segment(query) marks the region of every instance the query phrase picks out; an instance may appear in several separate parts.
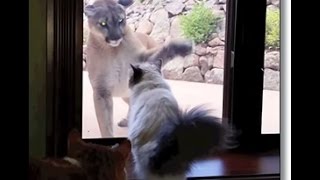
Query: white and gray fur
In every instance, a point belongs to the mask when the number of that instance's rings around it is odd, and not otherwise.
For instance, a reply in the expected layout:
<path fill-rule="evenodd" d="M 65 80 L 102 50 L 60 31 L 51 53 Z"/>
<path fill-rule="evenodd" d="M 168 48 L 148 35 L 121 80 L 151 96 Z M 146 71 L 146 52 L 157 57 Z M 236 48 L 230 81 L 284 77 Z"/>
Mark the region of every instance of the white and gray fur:
<path fill-rule="evenodd" d="M 191 54 L 193 44 L 189 41 L 171 42 L 162 46 L 154 46 L 152 49 L 149 41 L 144 44 L 126 24 L 125 8 L 132 4 L 133 0 L 109 0 L 96 0 L 91 4 L 85 6 L 84 11 L 88 19 L 89 34 L 87 44 L 87 62 L 86 67 L 88 72 L 91 85 L 93 89 L 93 96 L 96 115 L 102 137 L 113 137 L 113 101 L 112 97 L 122 97 L 126 102 L 129 97 L 129 89 L 128 85 L 130 68 L 130 63 L 138 63 L 142 61 L 147 61 L 152 55 L 162 51 L 167 51 L 168 56 L 163 59 L 166 62 L 179 55 L 183 56 Z M 170 46 L 178 46 L 182 50 L 177 53 L 170 52 Z M 148 44 L 151 47 L 148 49 Z"/>
<path fill-rule="evenodd" d="M 131 65 L 134 72 L 130 79 L 131 98 L 130 103 L 131 108 L 129 114 L 129 138 L 132 143 L 132 151 L 135 164 L 135 171 L 140 179 L 149 180 L 181 180 L 186 179 L 186 174 L 194 161 L 205 157 L 210 153 L 216 150 L 222 150 L 228 147 L 229 137 L 229 129 L 220 122 L 219 118 L 210 115 L 208 110 L 202 106 L 198 106 L 186 111 L 182 111 L 179 107 L 177 102 L 170 89 L 169 85 L 166 83 L 161 74 L 161 54 L 154 55 L 151 63 L 144 63 L 135 65 Z"/>

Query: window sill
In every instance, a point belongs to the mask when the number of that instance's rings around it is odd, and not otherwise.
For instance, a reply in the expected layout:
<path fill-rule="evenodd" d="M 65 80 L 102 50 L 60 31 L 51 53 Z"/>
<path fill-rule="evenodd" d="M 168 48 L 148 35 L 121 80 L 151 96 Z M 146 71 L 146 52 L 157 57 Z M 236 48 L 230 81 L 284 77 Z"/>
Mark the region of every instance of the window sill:
<path fill-rule="evenodd" d="M 273 153 L 266 154 L 261 154 L 227 153 L 218 155 L 215 157 L 206 159 L 195 163 L 192 169 L 188 174 L 188 179 L 251 179 L 280 179 L 280 157 L 279 153 Z M 130 161 L 127 168 L 128 175 L 128 179 L 132 180 L 134 179 L 138 179 L 134 174 L 132 170 L 132 162 Z"/>

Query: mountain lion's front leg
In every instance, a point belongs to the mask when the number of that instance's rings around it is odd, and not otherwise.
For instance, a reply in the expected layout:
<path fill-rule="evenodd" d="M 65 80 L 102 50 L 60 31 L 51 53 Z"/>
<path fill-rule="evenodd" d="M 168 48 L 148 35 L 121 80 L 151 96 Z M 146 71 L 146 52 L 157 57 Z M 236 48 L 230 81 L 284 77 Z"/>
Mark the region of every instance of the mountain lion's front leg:
<path fill-rule="evenodd" d="M 105 87 L 101 87 L 97 86 L 99 87 L 94 87 L 93 92 L 94 103 L 96 115 L 102 137 L 113 137 L 113 100 L 111 92 L 106 88 Z"/>
<path fill-rule="evenodd" d="M 118 124 L 119 127 L 128 127 L 128 115 L 127 116 L 127 117 L 122 119 Z M 125 103 L 126 101 L 126 103 L 129 107 L 128 113 L 129 115 L 130 110 L 129 99 L 128 97 L 124 97 L 122 98 Z"/>

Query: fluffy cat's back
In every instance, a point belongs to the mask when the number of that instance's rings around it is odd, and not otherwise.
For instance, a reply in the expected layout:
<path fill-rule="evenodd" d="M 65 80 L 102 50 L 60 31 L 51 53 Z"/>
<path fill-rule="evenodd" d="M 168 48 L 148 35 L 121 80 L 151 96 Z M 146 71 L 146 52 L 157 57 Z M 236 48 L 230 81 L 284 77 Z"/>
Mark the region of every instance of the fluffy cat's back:
<path fill-rule="evenodd" d="M 171 118 L 178 116 L 179 112 L 178 104 L 168 89 L 158 88 L 151 90 L 145 92 L 135 100 L 135 104 L 132 104 L 131 108 L 132 108 L 129 121 L 129 138 L 133 141 L 133 145 L 137 140 L 139 145 L 144 144 L 157 138 L 157 134 L 159 131 L 167 121 L 175 121 L 179 118 Z"/>

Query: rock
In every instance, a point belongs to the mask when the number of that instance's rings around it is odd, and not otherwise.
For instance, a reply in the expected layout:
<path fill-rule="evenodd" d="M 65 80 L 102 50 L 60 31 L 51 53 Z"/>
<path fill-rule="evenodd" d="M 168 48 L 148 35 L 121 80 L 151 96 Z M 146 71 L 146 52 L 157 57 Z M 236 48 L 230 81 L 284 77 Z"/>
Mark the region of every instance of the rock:
<path fill-rule="evenodd" d="M 83 43 L 86 44 L 88 38 L 89 32 L 88 22 L 85 20 L 83 23 Z"/>
<path fill-rule="evenodd" d="M 216 2 L 219 0 L 208 0 L 207 3 L 206 1 L 204 5 L 209 8 L 211 9 L 214 8 L 215 5 L 219 3 Z"/>
<path fill-rule="evenodd" d="M 164 6 L 161 4 L 157 4 L 159 5 L 155 5 L 153 11 L 154 12 L 159 11 L 157 10 L 162 10 L 163 9 L 164 11 Z M 166 10 L 166 12 L 167 12 L 167 11 Z"/>
<path fill-rule="evenodd" d="M 271 0 L 267 0 L 267 3 L 265 4 L 269 5 L 272 4 Z"/>
<path fill-rule="evenodd" d="M 185 6 L 186 4 L 185 9 L 186 10 L 188 11 L 191 10 L 196 3 L 194 0 L 189 0 L 185 2 Z"/>
<path fill-rule="evenodd" d="M 223 84 L 224 69 L 223 71 L 223 69 L 219 69 L 215 68 L 216 69 L 213 69 L 209 71 L 208 70 L 206 74 L 205 75 L 205 82 L 215 84 Z"/>
<path fill-rule="evenodd" d="M 223 41 L 225 40 L 225 32 L 226 34 L 225 29 L 226 23 L 225 25 L 226 18 L 222 18 L 224 19 L 220 19 L 217 24 L 218 24 L 216 30 L 218 34 L 220 39 Z"/>
<path fill-rule="evenodd" d="M 83 45 L 83 60 L 86 60 L 87 52 L 87 45 Z"/>
<path fill-rule="evenodd" d="M 145 7 L 141 5 L 136 5 L 138 6 L 134 6 L 134 13 L 141 14 L 144 12 L 145 8 Z"/>
<path fill-rule="evenodd" d="M 177 15 L 181 13 L 185 7 L 185 5 L 182 0 L 176 0 L 174 1 L 173 1 L 169 3 L 165 6 L 165 9 L 172 15 Z"/>
<path fill-rule="evenodd" d="M 86 54 L 87 45 L 83 45 L 83 71 L 86 71 L 86 62 L 87 52 Z"/>
<path fill-rule="evenodd" d="M 175 17 L 172 19 L 170 31 L 170 36 L 174 37 L 175 38 L 181 38 L 183 37 L 183 33 L 180 26 L 180 19 L 179 17 Z"/>
<path fill-rule="evenodd" d="M 208 55 L 207 57 L 208 67 L 209 65 L 209 70 L 213 68 L 214 56 L 212 55 Z"/>
<path fill-rule="evenodd" d="M 130 15 L 130 18 L 133 18 L 138 20 L 140 15 L 139 13 L 134 13 Z"/>
<path fill-rule="evenodd" d="M 225 3 L 222 7 L 224 12 L 226 13 L 227 9 L 226 4 Z"/>
<path fill-rule="evenodd" d="M 208 45 L 212 47 L 220 46 L 224 46 L 225 43 L 222 41 L 217 37 L 213 39 L 214 40 L 209 41 Z"/>
<path fill-rule="evenodd" d="M 273 5 L 268 5 L 267 8 L 267 10 L 278 10 L 279 8 L 277 6 Z"/>
<path fill-rule="evenodd" d="M 206 55 L 207 53 L 207 51 L 205 45 L 203 45 L 199 44 L 201 45 L 196 45 L 195 48 L 195 54 L 199 55 L 200 56 Z"/>
<path fill-rule="evenodd" d="M 145 34 L 149 34 L 151 33 L 153 28 L 153 24 L 148 20 L 142 20 L 139 24 L 137 29 L 136 32 L 140 32 Z"/>
<path fill-rule="evenodd" d="M 212 13 L 216 16 L 214 17 L 220 17 L 218 18 L 224 19 L 225 17 L 225 11 L 223 7 L 224 6 L 219 7 L 218 11 L 217 9 L 212 9 Z"/>
<path fill-rule="evenodd" d="M 126 22 L 128 25 L 133 24 L 135 24 L 136 20 L 134 18 L 130 18 L 126 20 L 128 21 Z"/>
<path fill-rule="evenodd" d="M 280 3 L 280 1 L 278 0 L 271 0 L 271 4 L 275 5 L 275 6 L 279 7 Z"/>
<path fill-rule="evenodd" d="M 86 63 L 87 62 L 83 61 L 83 71 L 87 71 L 87 68 Z"/>
<path fill-rule="evenodd" d="M 280 61 L 280 55 L 279 51 L 271 51 L 273 52 L 269 52 L 265 54 L 265 58 L 264 67 L 267 68 L 274 70 L 275 70 L 279 71 L 280 69 L 279 63 Z"/>
<path fill-rule="evenodd" d="M 150 19 L 150 20 L 153 24 L 160 18 L 158 17 L 164 16 L 162 17 L 167 18 L 168 16 L 167 10 L 166 12 L 164 9 L 160 9 L 155 11 L 151 14 Z"/>
<path fill-rule="evenodd" d="M 217 46 L 213 48 L 211 47 L 207 47 L 207 54 L 210 54 L 214 56 L 217 54 L 218 50 L 224 50 L 224 46 Z"/>
<path fill-rule="evenodd" d="M 218 33 L 213 33 L 209 36 L 209 40 L 212 40 L 218 37 Z"/>
<path fill-rule="evenodd" d="M 152 0 L 151 3 L 152 1 L 152 5 L 156 5 L 161 4 L 161 1 L 163 0 Z"/>
<path fill-rule="evenodd" d="M 207 52 L 207 54 L 214 55 L 216 55 L 217 51 L 214 50 L 214 48 L 208 46 L 206 50 Z"/>
<path fill-rule="evenodd" d="M 89 5 L 93 4 L 95 0 L 84 0 L 84 5 Z"/>
<path fill-rule="evenodd" d="M 153 38 L 159 43 L 165 42 L 164 41 L 169 34 L 170 27 L 170 23 L 167 10 L 161 9 L 151 15 L 150 20 L 155 23 L 154 24 L 153 29 L 150 35 Z"/>
<path fill-rule="evenodd" d="M 191 55 L 186 57 L 184 61 L 184 68 L 186 68 L 194 66 L 199 66 L 199 56 L 195 54 L 193 54 Z"/>
<path fill-rule="evenodd" d="M 183 75 L 182 80 L 187 81 L 199 82 L 203 82 L 203 78 L 200 72 L 200 71 L 199 67 L 195 66 L 193 66 L 188 68 L 184 71 Z"/>
<path fill-rule="evenodd" d="M 151 12 L 148 12 L 144 14 L 141 20 L 149 20 L 151 16 Z"/>
<path fill-rule="evenodd" d="M 168 44 L 171 43 L 169 42 L 173 40 L 171 39 L 173 39 L 170 35 L 166 37 L 164 43 L 162 44 Z"/>
<path fill-rule="evenodd" d="M 224 67 L 224 51 L 220 50 L 218 50 L 216 55 L 215 55 L 213 59 L 214 59 L 213 62 L 213 67 L 215 68 L 219 68 L 223 69 Z"/>
<path fill-rule="evenodd" d="M 280 78 L 279 73 L 280 75 L 279 71 L 275 71 L 267 68 L 265 69 L 264 70 L 264 89 L 273 90 L 277 90 L 277 91 L 279 90 Z"/>
<path fill-rule="evenodd" d="M 205 75 L 205 74 L 209 69 L 208 61 L 206 57 L 205 56 L 201 56 L 199 59 L 200 71 L 203 76 Z"/>
<path fill-rule="evenodd" d="M 134 32 L 136 30 L 135 25 L 136 24 L 129 24 L 129 26 Z"/>
<path fill-rule="evenodd" d="M 184 62 L 184 58 L 180 57 L 177 57 L 165 64 L 162 70 L 162 75 L 163 73 L 164 78 L 174 80 L 181 80 L 182 78 Z"/>

